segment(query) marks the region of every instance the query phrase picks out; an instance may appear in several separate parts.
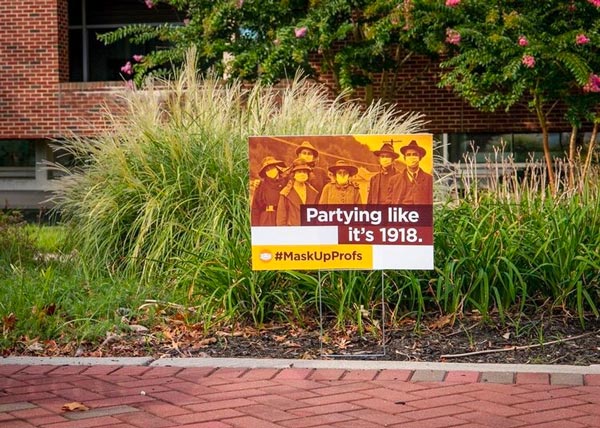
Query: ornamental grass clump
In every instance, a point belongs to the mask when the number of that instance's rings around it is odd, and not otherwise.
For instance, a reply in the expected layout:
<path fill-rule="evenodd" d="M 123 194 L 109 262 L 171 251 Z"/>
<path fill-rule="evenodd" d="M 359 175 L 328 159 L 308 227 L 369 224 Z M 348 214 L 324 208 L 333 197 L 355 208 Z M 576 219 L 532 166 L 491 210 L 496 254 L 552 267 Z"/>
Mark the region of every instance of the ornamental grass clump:
<path fill-rule="evenodd" d="M 252 272 L 250 266 L 250 237 L 248 195 L 248 137 L 252 135 L 288 135 L 412 133 L 422 130 L 423 122 L 419 114 L 399 114 L 390 107 L 374 104 L 365 110 L 340 98 L 332 101 L 325 90 L 299 76 L 284 88 L 257 85 L 248 89 L 238 82 L 224 82 L 198 75 L 192 66 L 194 59 L 191 53 L 187 64 L 173 81 L 147 81 L 143 90 L 123 92 L 125 113 L 111 119 L 113 130 L 96 138 L 73 138 L 64 147 L 84 162 L 80 168 L 63 178 L 56 193 L 57 206 L 76 238 L 82 259 L 97 270 L 129 272 L 139 276 L 141 283 L 163 281 L 166 287 L 179 290 L 207 321 L 217 316 L 248 316 L 258 323 L 279 312 L 296 313 L 308 300 L 306 292 L 314 293 L 314 281 L 307 275 Z M 292 282 L 296 287 L 285 287 Z"/>

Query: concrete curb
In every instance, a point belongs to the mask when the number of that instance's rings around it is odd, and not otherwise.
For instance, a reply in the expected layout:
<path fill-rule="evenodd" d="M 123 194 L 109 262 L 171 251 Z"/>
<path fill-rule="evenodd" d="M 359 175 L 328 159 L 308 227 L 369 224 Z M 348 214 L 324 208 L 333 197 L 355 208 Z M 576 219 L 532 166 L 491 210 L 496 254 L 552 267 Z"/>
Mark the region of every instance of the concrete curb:
<path fill-rule="evenodd" d="M 0 365 L 29 365 L 33 366 L 46 365 L 66 365 L 83 366 L 106 365 L 131 366 L 147 366 L 155 360 L 150 357 L 132 357 L 114 358 L 108 357 L 102 358 L 84 357 L 86 358 L 68 357 L 4 357 L 0 359 Z"/>
<path fill-rule="evenodd" d="M 0 365 L 74 365 L 83 366 L 106 365 L 191 368 L 196 367 L 259 368 L 273 368 L 278 369 L 295 368 L 360 370 L 408 370 L 463 371 L 486 372 L 539 373 L 584 374 L 600 374 L 600 365 L 581 366 L 563 365 L 486 364 L 421 362 L 356 360 L 309 360 L 275 359 L 221 358 L 172 358 L 154 359 L 149 357 L 107 358 L 44 357 L 6 357 L 0 359 Z"/>

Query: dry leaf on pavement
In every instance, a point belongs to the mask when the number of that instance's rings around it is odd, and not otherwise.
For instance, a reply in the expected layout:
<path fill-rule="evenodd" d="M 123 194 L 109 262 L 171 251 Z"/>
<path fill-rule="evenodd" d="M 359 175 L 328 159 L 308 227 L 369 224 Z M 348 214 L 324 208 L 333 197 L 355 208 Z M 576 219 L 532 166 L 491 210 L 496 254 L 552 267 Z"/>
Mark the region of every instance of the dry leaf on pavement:
<path fill-rule="evenodd" d="M 83 404 L 79 402 L 70 402 L 72 403 L 67 403 L 63 405 L 61 409 L 64 411 L 70 412 L 75 411 L 88 411 L 90 407 L 88 407 Z"/>

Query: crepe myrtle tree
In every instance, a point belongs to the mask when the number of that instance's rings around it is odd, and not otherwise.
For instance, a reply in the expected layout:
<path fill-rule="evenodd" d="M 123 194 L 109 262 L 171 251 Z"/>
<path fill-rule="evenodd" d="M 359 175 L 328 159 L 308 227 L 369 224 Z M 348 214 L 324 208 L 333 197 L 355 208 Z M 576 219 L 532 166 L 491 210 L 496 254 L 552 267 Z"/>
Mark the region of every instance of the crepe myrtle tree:
<path fill-rule="evenodd" d="M 293 0 L 287 1 L 285 7 L 277 0 L 252 1 L 234 0 L 145 0 L 147 8 L 170 7 L 178 11 L 182 22 L 159 25 L 141 24 L 128 25 L 100 36 L 100 40 L 107 44 L 123 39 L 128 39 L 136 45 L 152 40 L 159 40 L 159 48 L 144 56 L 143 60 L 130 65 L 127 70 L 122 70 L 126 77 L 133 77 L 138 83 L 146 74 L 169 74 L 173 65 L 182 64 L 189 48 L 195 47 L 199 70 L 204 71 L 211 69 L 216 73 L 222 75 L 229 73 L 245 79 L 254 79 L 258 73 L 257 65 L 262 62 L 273 48 L 276 37 L 275 32 L 278 27 L 290 25 L 297 15 L 304 16 L 305 12 L 300 3 Z"/>
<path fill-rule="evenodd" d="M 396 74 L 401 64 L 414 52 L 400 43 L 411 4 L 408 0 L 166 0 L 147 0 L 147 7 L 169 6 L 179 11 L 183 19 L 179 25 L 129 25 L 100 37 L 106 44 L 125 38 L 135 43 L 142 43 L 152 39 L 161 39 L 163 47 L 124 67 L 125 78 L 134 78 L 138 83 L 146 73 L 168 72 L 171 64 L 183 62 L 187 48 L 196 47 L 199 69 L 204 71 L 211 69 L 219 75 L 269 83 L 294 75 L 298 69 L 317 79 L 321 73 L 331 73 L 334 77 L 334 90 L 339 93 L 363 86 L 367 87 L 367 102 L 370 102 L 371 86 L 376 78 L 383 89 L 380 96 L 385 99 L 395 92 Z M 411 43 L 412 39 L 404 38 L 402 42 Z"/>
<path fill-rule="evenodd" d="M 413 0 L 411 25 L 404 37 L 421 40 L 429 52 L 441 56 L 440 86 L 450 88 L 474 107 L 483 111 L 494 111 L 501 108 L 507 109 L 525 100 L 532 111 L 536 114 L 543 137 L 543 147 L 551 190 L 555 189 L 555 177 L 549 143 L 549 131 L 548 116 L 558 102 L 565 103 L 568 112 L 566 118 L 572 126 L 569 160 L 573 166 L 576 156 L 575 144 L 577 132 L 584 121 L 594 123 L 586 164 L 590 161 L 600 120 L 599 104 L 600 100 L 600 0 L 554 0 L 532 1 L 494 0 Z M 573 185 L 574 179 L 572 171 L 569 184 Z"/>

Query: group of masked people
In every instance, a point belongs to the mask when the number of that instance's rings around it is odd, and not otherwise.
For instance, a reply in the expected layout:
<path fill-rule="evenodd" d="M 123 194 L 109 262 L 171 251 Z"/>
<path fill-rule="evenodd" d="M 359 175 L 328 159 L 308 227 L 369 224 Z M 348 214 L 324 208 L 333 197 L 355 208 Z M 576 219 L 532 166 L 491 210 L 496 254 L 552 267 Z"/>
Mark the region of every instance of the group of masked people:
<path fill-rule="evenodd" d="M 404 163 L 406 167 L 402 170 L 398 169 L 394 161 L 398 159 L 401 155 L 394 150 L 392 143 L 384 143 L 380 149 L 373 153 L 378 157 L 379 172 L 370 178 L 367 204 L 410 205 L 427 205 L 432 203 L 433 177 L 420 167 L 420 161 L 426 154 L 426 150 L 418 145 L 413 139 L 409 144 L 401 147 L 400 152 L 404 158 Z"/>
<path fill-rule="evenodd" d="M 338 161 L 326 170 L 316 165 L 319 153 L 310 142 L 304 141 L 296 149 L 296 158 L 288 169 L 285 163 L 270 156 L 264 157 L 259 170 L 260 182 L 254 192 L 252 203 L 252 226 L 297 226 L 301 224 L 301 205 L 314 204 L 345 205 L 344 204 L 358 205 L 363 203 L 358 185 L 350 179 L 358 173 L 357 167 L 343 160 Z M 380 150 L 374 152 L 379 161 L 379 171 L 370 179 L 367 204 L 431 204 L 432 177 L 419 167 L 419 162 L 426 150 L 417 145 L 416 141 L 413 141 L 400 149 L 405 159 L 406 167 L 402 172 L 393 163 L 400 155 L 394 151 L 392 144 L 384 143 Z"/>

